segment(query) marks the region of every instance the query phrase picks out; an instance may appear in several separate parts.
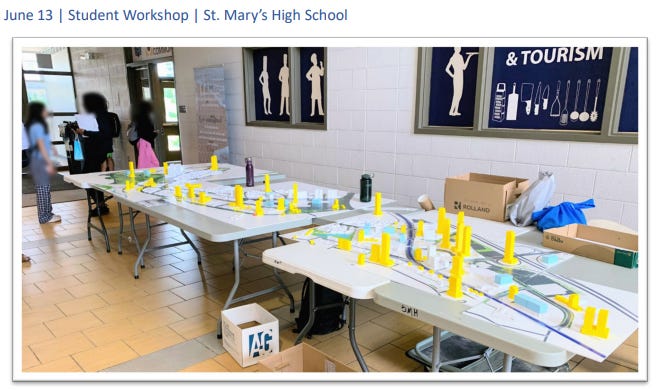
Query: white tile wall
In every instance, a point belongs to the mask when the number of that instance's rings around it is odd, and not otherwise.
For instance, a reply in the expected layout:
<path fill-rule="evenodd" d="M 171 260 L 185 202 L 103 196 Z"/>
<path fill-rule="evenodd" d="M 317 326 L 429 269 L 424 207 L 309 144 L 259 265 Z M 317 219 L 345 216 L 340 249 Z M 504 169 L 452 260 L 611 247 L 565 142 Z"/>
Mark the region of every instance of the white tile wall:
<path fill-rule="evenodd" d="M 193 68 L 224 63 L 227 82 L 227 102 L 232 161 L 240 164 L 245 156 L 254 156 L 257 167 L 278 170 L 295 179 L 315 182 L 354 191 L 358 190 L 360 175 L 365 171 L 375 172 L 374 189 L 405 204 L 415 205 L 418 194 L 428 192 L 437 206 L 443 204 L 443 188 L 446 176 L 472 172 L 490 173 L 534 179 L 541 169 L 555 172 L 557 184 L 553 202 L 569 201 L 578 202 L 594 197 L 597 207 L 586 211 L 588 218 L 605 218 L 636 228 L 638 219 L 637 146 L 627 145 L 446 136 L 413 135 L 417 48 L 329 48 L 326 64 L 328 81 L 328 128 L 327 132 L 245 127 L 241 53 L 241 48 L 176 48 L 176 68 L 178 103 L 188 105 L 188 113 L 181 115 L 183 158 L 186 163 L 196 162 L 194 132 L 184 130 L 196 128 L 196 109 L 194 99 Z"/>

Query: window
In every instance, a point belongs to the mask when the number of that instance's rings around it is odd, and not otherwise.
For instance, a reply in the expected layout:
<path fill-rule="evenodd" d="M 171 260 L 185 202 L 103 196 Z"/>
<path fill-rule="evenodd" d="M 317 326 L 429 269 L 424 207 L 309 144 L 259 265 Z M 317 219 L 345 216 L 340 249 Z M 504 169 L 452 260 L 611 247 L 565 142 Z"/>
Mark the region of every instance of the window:
<path fill-rule="evenodd" d="M 176 97 L 175 88 L 167 87 L 163 87 L 163 96 L 165 112 L 165 122 L 178 122 L 178 117 Z"/>
<path fill-rule="evenodd" d="M 22 61 L 23 75 L 28 103 L 36 101 L 44 103 L 52 114 L 48 121 L 51 137 L 54 142 L 60 143 L 59 131 L 56 130 L 58 125 L 65 121 L 72 121 L 77 111 L 76 94 L 68 47 L 24 47 L 22 51 Z"/>
<path fill-rule="evenodd" d="M 275 47 L 271 48 L 243 48 L 244 81 L 247 125 L 277 127 L 293 127 L 311 129 L 326 130 L 326 49 L 321 47 L 296 48 Z"/>
<path fill-rule="evenodd" d="M 630 143 L 637 143 L 637 48 L 589 47 L 506 47 L 486 48 L 438 47 L 419 49 L 418 82 L 416 118 L 416 133 L 584 141 Z M 615 99 L 607 96 L 624 96 Z"/>

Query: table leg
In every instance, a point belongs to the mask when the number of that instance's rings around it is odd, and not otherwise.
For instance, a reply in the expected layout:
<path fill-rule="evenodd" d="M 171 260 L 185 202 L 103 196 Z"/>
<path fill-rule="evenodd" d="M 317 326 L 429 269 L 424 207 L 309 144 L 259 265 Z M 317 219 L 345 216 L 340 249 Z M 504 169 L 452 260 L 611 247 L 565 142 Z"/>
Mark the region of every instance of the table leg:
<path fill-rule="evenodd" d="M 88 210 L 87 231 L 88 241 L 91 241 L 92 237 L 91 236 L 91 229 L 92 225 L 91 221 L 92 217 L 92 206 L 90 194 L 89 190 L 87 190 L 87 196 Z"/>
<path fill-rule="evenodd" d="M 514 358 L 513 356 L 508 354 L 504 354 L 503 371 L 506 372 L 512 372 L 512 363 Z"/>
<path fill-rule="evenodd" d="M 240 280 L 240 244 L 239 240 L 234 240 L 234 265 L 233 263 L 234 271 L 234 283 L 232 288 L 230 291 L 224 306 L 222 310 L 226 310 L 231 304 L 239 286 Z M 220 338 L 222 337 L 222 331 L 221 312 L 217 324 L 217 337 Z"/>
<path fill-rule="evenodd" d="M 315 284 L 313 280 L 309 278 L 308 289 L 309 305 L 308 309 L 309 313 L 309 317 L 307 322 L 304 326 L 300 331 L 295 341 L 295 345 L 301 343 L 303 339 L 308 333 L 311 329 L 314 323 L 316 310 L 315 305 Z"/>
<path fill-rule="evenodd" d="M 134 265 L 134 278 L 137 279 L 139 278 L 139 267 L 143 268 L 145 267 L 143 258 L 151 239 L 151 233 L 150 216 L 147 214 L 145 214 L 145 220 L 146 224 L 147 236 L 145 241 L 140 250 L 136 261 Z"/>
<path fill-rule="evenodd" d="M 102 211 L 100 207 L 100 204 L 99 193 L 103 196 L 105 195 L 99 191 L 94 191 L 96 203 L 97 214 L 101 226 L 100 230 L 104 237 L 106 246 L 106 252 L 110 252 L 111 251 L 109 238 L 102 216 Z"/>
<path fill-rule="evenodd" d="M 197 264 L 201 264 L 201 256 L 199 251 L 195 244 L 192 241 L 188 236 L 183 229 L 180 229 L 180 231 L 182 235 L 186 240 L 186 241 L 192 248 L 195 252 L 197 256 Z"/>
<path fill-rule="evenodd" d="M 129 207 L 129 220 L 131 228 L 132 235 L 136 245 L 138 251 L 141 249 L 139 243 L 138 237 L 136 231 L 135 223 L 134 222 L 134 218 L 136 217 L 137 213 L 133 211 L 133 209 Z"/>
<path fill-rule="evenodd" d="M 363 372 L 369 372 L 368 368 L 356 342 L 355 330 L 356 322 L 356 299 L 350 298 L 349 301 L 349 322 L 348 324 L 349 340 L 356 358 Z"/>
<path fill-rule="evenodd" d="M 277 268 L 273 268 L 274 275 L 278 282 L 281 287 L 287 295 L 290 302 L 290 314 L 295 312 L 294 302 L 294 298 L 282 279 Z M 272 246 L 274 249 L 277 245 L 278 233 L 273 231 L 272 238 Z"/>
<path fill-rule="evenodd" d="M 122 254 L 122 238 L 124 230 L 124 228 L 122 206 L 120 202 L 117 202 L 118 211 L 119 217 L 119 225 L 118 246 L 118 254 Z"/>
<path fill-rule="evenodd" d="M 432 359 L 432 363 L 431 372 L 439 372 L 440 368 L 440 355 L 441 333 L 441 329 L 435 326 L 433 328 L 433 342 Z"/>

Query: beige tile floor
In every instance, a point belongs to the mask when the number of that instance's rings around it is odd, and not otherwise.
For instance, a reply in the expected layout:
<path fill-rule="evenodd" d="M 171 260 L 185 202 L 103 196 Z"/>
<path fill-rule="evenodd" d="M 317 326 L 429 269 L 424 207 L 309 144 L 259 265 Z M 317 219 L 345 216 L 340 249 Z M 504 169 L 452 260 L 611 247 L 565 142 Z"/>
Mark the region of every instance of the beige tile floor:
<path fill-rule="evenodd" d="M 116 254 L 116 234 L 112 234 L 112 252 L 106 254 L 102 238 L 94 232 L 92 242 L 86 239 L 86 201 L 54 204 L 55 212 L 62 215 L 62 224 L 38 225 L 35 207 L 23 208 L 22 252 L 32 257 L 32 263 L 22 265 L 23 371 L 67 372 L 104 370 L 214 332 L 220 307 L 227 297 L 232 281 L 232 246 L 197 240 L 203 256 L 203 265 L 198 268 L 193 251 L 185 246 L 171 248 L 148 254 L 139 280 L 132 277 L 132 265 L 136 255 L 135 245 L 124 239 L 124 255 Z M 357 338 L 368 365 L 374 371 L 421 371 L 422 367 L 404 355 L 405 351 L 432 333 L 429 326 L 368 302 L 361 302 L 358 314 Z M 637 337 L 636 333 L 603 364 L 578 357 L 569 362 L 574 371 L 637 371 Z M 306 341 L 358 370 L 345 329 L 329 335 L 316 336 Z M 245 258 L 244 263 L 243 281 L 238 293 L 252 292 L 275 284 L 271 270 L 257 259 Z M 250 371 L 255 368 L 242 369 L 226 352 L 186 367 L 182 371 Z M 282 292 L 275 292 L 254 300 L 267 309 L 287 313 L 287 301 Z M 154 229 L 153 240 L 158 245 L 183 240 L 174 226 L 164 225 Z M 296 336 L 291 324 L 281 330 L 281 349 L 290 348 Z M 300 295 L 302 277 L 283 274 L 297 300 Z M 113 213 L 104 219 L 110 230 L 118 227 L 115 204 L 109 204 Z M 258 255 L 268 244 L 249 246 L 248 252 Z"/>

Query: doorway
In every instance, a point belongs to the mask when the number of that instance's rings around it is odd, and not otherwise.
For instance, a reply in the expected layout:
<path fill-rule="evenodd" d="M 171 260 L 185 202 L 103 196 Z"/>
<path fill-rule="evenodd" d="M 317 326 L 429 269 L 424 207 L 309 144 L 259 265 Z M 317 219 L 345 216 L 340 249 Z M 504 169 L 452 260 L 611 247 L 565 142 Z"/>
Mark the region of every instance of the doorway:
<path fill-rule="evenodd" d="M 131 80 L 131 101 L 135 103 L 144 100 L 151 101 L 154 109 L 154 121 L 158 135 L 155 140 L 155 153 L 160 161 L 181 161 L 180 134 L 178 119 L 178 108 L 176 100 L 174 62 L 170 59 L 155 62 L 129 65 L 129 80 Z"/>

